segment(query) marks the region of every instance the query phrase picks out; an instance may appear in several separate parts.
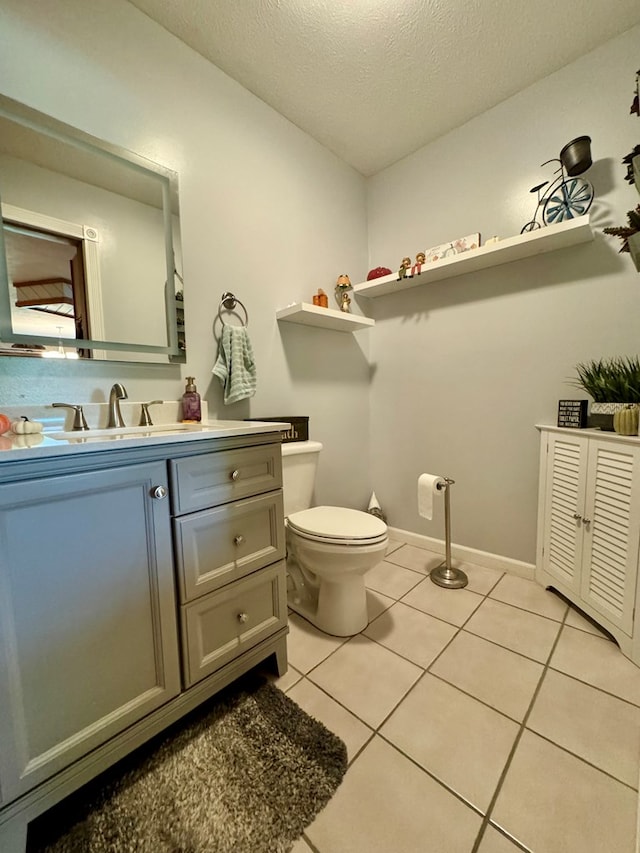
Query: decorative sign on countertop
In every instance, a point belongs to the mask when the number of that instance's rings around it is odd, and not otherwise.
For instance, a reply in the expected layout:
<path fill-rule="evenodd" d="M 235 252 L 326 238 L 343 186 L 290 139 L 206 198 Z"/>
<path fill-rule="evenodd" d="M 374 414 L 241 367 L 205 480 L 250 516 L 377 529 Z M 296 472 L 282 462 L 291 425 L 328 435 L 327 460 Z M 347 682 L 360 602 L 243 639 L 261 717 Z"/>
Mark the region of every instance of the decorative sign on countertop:
<path fill-rule="evenodd" d="M 588 400 L 559 400 L 557 427 L 584 428 L 587 426 L 587 418 Z"/>

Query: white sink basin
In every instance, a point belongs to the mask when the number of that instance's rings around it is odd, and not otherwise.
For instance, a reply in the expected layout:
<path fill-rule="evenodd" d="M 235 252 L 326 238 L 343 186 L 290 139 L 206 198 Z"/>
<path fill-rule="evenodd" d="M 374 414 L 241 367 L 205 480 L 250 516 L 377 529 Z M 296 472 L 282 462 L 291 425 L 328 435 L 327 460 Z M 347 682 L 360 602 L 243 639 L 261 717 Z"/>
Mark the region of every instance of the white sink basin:
<path fill-rule="evenodd" d="M 91 429 L 84 431 L 53 431 L 42 433 L 46 437 L 75 444 L 95 442 L 112 442 L 120 440 L 153 438 L 167 436 L 228 436 L 234 436 L 289 429 L 290 424 L 281 422 L 236 421 L 213 420 L 200 423 L 168 423 L 149 426 L 136 426 L 107 429 Z"/>
<path fill-rule="evenodd" d="M 79 440 L 83 441 L 98 440 L 102 441 L 108 440 L 145 437 L 155 435 L 172 435 L 186 433 L 209 431 L 216 431 L 216 425 L 195 423 L 175 423 L 146 426 L 141 426 L 104 429 L 91 429 L 84 431 L 60 431 L 45 433 L 48 437 L 59 440 Z"/>

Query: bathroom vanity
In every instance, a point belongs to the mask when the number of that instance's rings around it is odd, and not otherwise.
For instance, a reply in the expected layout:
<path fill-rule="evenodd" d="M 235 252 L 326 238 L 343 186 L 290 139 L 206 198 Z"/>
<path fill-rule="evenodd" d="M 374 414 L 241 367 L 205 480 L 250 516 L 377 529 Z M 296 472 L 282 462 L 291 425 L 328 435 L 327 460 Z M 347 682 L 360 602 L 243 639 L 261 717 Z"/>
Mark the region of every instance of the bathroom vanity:
<path fill-rule="evenodd" d="M 640 438 L 590 429 L 576 429 L 540 426 L 541 446 L 536 580 L 547 587 L 553 587 L 573 602 L 614 637 L 624 654 L 640 666 L 640 613 L 636 616 L 638 593 L 638 565 L 640 550 Z"/>
<path fill-rule="evenodd" d="M 89 433 L 63 441 L 46 438 L 31 448 L 26 441 L 0 450 L 0 850 L 4 853 L 24 853 L 28 822 L 257 664 L 272 656 L 279 674 L 285 673 L 287 624 L 280 424 L 229 422 L 216 431 L 214 421 L 209 431 L 126 435 L 115 439 Z"/>

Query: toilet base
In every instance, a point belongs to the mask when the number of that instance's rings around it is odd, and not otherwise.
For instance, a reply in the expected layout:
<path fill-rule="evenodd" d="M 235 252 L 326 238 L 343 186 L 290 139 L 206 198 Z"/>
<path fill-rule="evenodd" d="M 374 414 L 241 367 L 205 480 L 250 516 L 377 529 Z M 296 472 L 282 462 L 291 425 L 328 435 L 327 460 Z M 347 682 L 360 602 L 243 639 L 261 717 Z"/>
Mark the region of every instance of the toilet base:
<path fill-rule="evenodd" d="M 324 581 L 315 587 L 307 583 L 299 566 L 292 562 L 287 564 L 287 594 L 288 606 L 324 633 L 339 637 L 348 637 L 360 633 L 369 623 L 365 586 L 363 576 L 355 576 L 339 583 Z"/>

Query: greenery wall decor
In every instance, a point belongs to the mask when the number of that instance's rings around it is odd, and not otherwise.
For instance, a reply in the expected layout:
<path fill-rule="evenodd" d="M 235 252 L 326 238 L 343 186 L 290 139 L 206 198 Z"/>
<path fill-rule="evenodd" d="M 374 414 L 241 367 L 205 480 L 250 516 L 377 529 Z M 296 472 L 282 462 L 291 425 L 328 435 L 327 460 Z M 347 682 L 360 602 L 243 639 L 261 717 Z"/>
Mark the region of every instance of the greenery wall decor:
<path fill-rule="evenodd" d="M 622 246 L 619 251 L 621 253 L 630 251 L 628 240 L 632 235 L 640 232 L 640 204 L 635 209 L 627 213 L 628 226 L 624 226 L 608 227 L 603 229 L 603 233 L 619 237 L 622 241 Z"/>
<path fill-rule="evenodd" d="M 612 235 L 620 238 L 622 245 L 619 251 L 621 253 L 625 252 L 630 253 L 636 269 L 640 272 L 640 261 L 639 238 L 635 236 L 640 232 L 640 204 L 634 210 L 628 211 L 627 216 L 628 225 L 603 228 L 605 234 Z M 634 186 L 636 182 L 633 160 L 640 155 L 640 145 L 636 145 L 621 161 L 626 168 L 625 180 Z M 629 113 L 640 117 L 640 69 L 636 74 L 634 96 Z M 636 186 L 637 190 L 640 194 L 640 186 Z M 632 237 L 632 244 L 628 243 Z"/>

